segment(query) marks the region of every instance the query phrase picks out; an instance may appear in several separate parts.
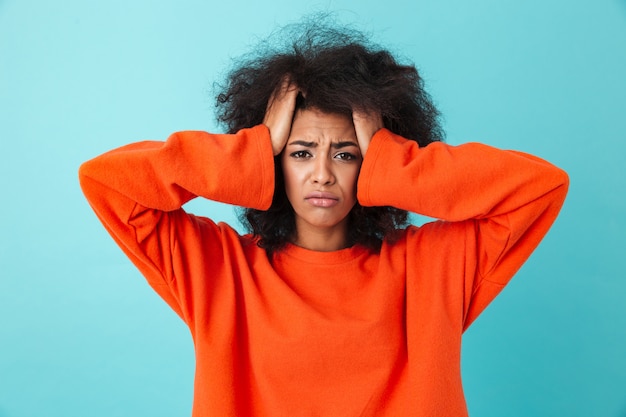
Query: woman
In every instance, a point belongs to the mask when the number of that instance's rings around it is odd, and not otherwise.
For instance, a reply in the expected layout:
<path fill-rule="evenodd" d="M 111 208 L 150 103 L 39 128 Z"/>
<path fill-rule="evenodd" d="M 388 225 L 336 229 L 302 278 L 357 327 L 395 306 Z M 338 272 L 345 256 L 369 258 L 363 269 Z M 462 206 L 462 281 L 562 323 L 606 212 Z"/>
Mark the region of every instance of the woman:
<path fill-rule="evenodd" d="M 441 142 L 436 110 L 423 90 L 415 68 L 398 64 L 388 52 L 372 47 L 358 34 L 317 27 L 303 32 L 289 51 L 266 51 L 245 61 L 231 73 L 227 86 L 218 98 L 221 120 L 227 124 L 229 133 L 181 132 L 171 135 L 166 142 L 141 142 L 116 149 L 83 164 L 79 175 L 85 195 L 108 231 L 159 294 L 179 314 L 191 330 L 197 355 L 193 416 L 467 416 L 460 375 L 461 334 L 501 290 L 542 239 L 559 212 L 569 183 L 565 172 L 536 157 L 477 144 L 450 146 Z M 230 226 L 184 212 L 181 205 L 197 196 L 241 206 L 250 234 L 240 235 Z M 405 225 L 407 210 L 439 219 L 419 227 Z"/>

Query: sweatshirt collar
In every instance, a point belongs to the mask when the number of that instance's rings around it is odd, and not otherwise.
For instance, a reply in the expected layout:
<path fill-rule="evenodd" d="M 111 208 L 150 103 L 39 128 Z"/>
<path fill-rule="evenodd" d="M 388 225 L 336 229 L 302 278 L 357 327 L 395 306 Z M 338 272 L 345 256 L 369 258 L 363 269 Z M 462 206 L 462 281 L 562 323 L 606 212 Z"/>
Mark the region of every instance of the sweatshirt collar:
<path fill-rule="evenodd" d="M 338 264 L 345 263 L 360 257 L 368 252 L 367 248 L 358 244 L 351 247 L 335 251 L 331 251 L 327 252 L 310 250 L 292 244 L 288 244 L 283 248 L 275 253 L 275 257 L 287 257 L 292 258 L 309 263 L 327 265 Z"/>

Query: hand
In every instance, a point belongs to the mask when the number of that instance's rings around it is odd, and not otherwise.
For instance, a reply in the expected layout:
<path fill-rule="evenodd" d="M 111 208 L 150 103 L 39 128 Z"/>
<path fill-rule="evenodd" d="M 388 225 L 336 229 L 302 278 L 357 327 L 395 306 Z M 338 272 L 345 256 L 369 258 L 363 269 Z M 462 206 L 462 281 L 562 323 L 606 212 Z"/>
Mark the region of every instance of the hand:
<path fill-rule="evenodd" d="M 358 142 L 362 157 L 364 158 L 372 138 L 376 132 L 384 126 L 381 114 L 374 111 L 364 112 L 360 110 L 353 110 L 353 121 Z"/>
<path fill-rule="evenodd" d="M 280 85 L 276 87 L 269 100 L 266 111 L 263 123 L 269 128 L 273 152 L 275 156 L 279 154 L 285 146 L 289 136 L 292 124 L 295 108 L 296 99 L 299 89 L 291 80 L 289 76 L 285 76 Z"/>

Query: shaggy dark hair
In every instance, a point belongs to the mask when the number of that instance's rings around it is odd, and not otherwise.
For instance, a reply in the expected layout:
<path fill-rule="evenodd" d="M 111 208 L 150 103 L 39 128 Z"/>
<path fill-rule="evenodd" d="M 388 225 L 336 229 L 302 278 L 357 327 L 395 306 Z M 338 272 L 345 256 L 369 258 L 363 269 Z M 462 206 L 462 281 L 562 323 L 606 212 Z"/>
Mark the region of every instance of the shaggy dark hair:
<path fill-rule="evenodd" d="M 218 87 L 221 91 L 217 97 L 217 119 L 226 126 L 230 134 L 262 123 L 270 96 L 287 74 L 303 93 L 306 99 L 299 95 L 296 108 L 315 108 L 326 113 L 336 113 L 351 117 L 353 109 L 380 112 L 386 129 L 416 142 L 423 147 L 434 141 L 442 140 L 443 134 L 438 122 L 439 113 L 423 88 L 423 82 L 414 66 L 399 64 L 388 51 L 372 45 L 362 32 L 328 23 L 328 19 L 315 17 L 302 23 L 285 27 L 254 48 L 254 52 L 235 62 L 235 67 L 227 76 L 226 84 Z M 239 216 L 245 227 L 259 239 L 257 243 L 271 253 L 286 244 L 295 234 L 295 213 L 286 195 L 280 157 L 275 157 L 276 182 L 272 205 L 267 211 L 245 208 L 241 209 Z M 391 207 L 362 207 L 357 203 L 350 213 L 349 239 L 351 244 L 359 243 L 378 249 L 383 238 L 393 238 L 394 232 L 407 224 L 407 212 Z"/>

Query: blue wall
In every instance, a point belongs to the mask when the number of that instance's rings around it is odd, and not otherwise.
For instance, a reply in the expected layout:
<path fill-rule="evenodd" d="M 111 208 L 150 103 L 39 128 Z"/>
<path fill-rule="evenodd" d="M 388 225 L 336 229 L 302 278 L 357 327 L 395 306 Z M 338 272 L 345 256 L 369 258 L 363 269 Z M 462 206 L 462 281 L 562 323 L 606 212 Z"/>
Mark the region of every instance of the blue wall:
<path fill-rule="evenodd" d="M 373 32 L 377 41 L 416 63 L 444 115 L 449 144 L 475 141 L 532 152 L 566 169 L 571 175 L 571 193 L 552 231 L 512 283 L 465 335 L 463 373 L 469 409 L 473 416 L 626 417 L 626 171 L 626 0 L 474 0 L 414 0 L 387 0 L 365 5 L 363 1 L 337 0 L 314 2 L 233 0 L 215 5 L 208 1 L 88 1 L 0 0 L 0 389 L 0 417 L 60 416 L 179 416 L 190 415 L 194 361 L 190 335 L 184 325 L 150 289 L 99 224 L 79 191 L 76 174 L 79 163 L 115 146 L 142 139 L 165 139 L 170 132 L 185 129 L 215 130 L 211 84 L 221 78 L 230 60 L 277 26 L 317 9 L 336 10 L 341 19 Z M 231 207 L 193 201 L 188 209 L 235 223 Z"/>

